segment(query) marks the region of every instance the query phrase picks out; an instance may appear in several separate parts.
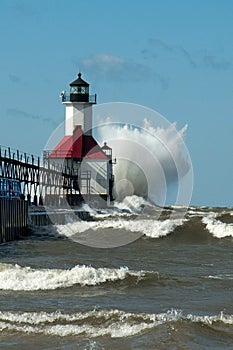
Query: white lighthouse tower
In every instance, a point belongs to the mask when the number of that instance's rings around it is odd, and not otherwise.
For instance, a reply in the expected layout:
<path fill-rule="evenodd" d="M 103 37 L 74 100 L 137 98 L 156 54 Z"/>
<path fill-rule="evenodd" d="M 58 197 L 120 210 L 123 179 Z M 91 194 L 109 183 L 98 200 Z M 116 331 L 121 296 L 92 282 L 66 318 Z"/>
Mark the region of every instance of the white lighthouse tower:
<path fill-rule="evenodd" d="M 81 78 L 81 73 L 79 73 L 77 79 L 70 83 L 70 93 L 71 94 L 67 95 L 63 92 L 61 93 L 62 101 L 65 106 L 65 136 L 73 135 L 73 132 L 76 126 L 80 126 L 84 135 L 92 135 L 92 105 L 96 103 L 96 95 L 89 95 L 89 84 Z"/>

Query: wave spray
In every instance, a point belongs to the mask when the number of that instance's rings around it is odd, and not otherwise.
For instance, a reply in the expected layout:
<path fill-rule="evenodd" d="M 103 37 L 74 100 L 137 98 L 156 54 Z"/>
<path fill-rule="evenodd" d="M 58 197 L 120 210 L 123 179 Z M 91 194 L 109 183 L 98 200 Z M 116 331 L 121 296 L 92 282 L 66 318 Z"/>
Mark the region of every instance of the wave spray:
<path fill-rule="evenodd" d="M 179 204 L 186 205 L 189 201 L 192 188 L 192 168 L 190 158 L 186 147 L 184 141 L 187 129 L 187 125 L 183 127 L 180 131 L 177 131 L 175 123 L 171 124 L 156 112 L 149 110 L 145 107 L 123 103 L 117 104 L 105 104 L 99 112 L 99 118 L 102 117 L 95 131 L 100 142 L 107 141 L 109 146 L 113 149 L 113 154 L 116 159 L 116 165 L 114 165 L 115 185 L 114 187 L 116 200 L 121 201 L 127 196 L 135 195 L 140 196 L 161 206 L 168 202 L 175 193 L 175 204 Z M 122 117 L 122 111 L 125 106 L 125 111 L 124 120 Z M 174 204 L 174 198 L 173 202 L 168 204 Z"/>

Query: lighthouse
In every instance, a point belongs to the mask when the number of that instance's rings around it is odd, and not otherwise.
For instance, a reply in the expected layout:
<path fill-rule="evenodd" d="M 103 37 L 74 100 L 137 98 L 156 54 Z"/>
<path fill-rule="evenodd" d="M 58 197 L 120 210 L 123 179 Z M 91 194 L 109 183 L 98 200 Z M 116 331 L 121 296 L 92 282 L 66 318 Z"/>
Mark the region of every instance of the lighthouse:
<path fill-rule="evenodd" d="M 75 180 L 75 185 L 68 197 L 72 199 L 71 202 L 78 198 L 76 202 L 80 202 L 80 198 L 95 206 L 104 206 L 113 200 L 113 187 L 114 179 L 113 172 L 112 149 L 105 143 L 102 148 L 92 135 L 92 108 L 96 101 L 96 95 L 90 95 L 89 90 L 89 83 L 82 79 L 81 73 L 79 73 L 77 79 L 69 84 L 69 93 L 62 91 L 61 95 L 62 103 L 65 107 L 64 136 L 54 149 L 44 151 L 44 160 L 46 164 L 52 163 L 69 169 L 73 175 Z"/>
<path fill-rule="evenodd" d="M 92 105 L 96 103 L 96 95 L 89 95 L 89 84 L 81 78 L 81 73 L 79 73 L 77 79 L 70 83 L 70 94 L 67 96 L 65 92 L 61 92 L 62 102 L 65 106 L 65 135 L 72 135 L 74 130 L 75 126 L 80 125 L 85 135 L 92 135 Z"/>

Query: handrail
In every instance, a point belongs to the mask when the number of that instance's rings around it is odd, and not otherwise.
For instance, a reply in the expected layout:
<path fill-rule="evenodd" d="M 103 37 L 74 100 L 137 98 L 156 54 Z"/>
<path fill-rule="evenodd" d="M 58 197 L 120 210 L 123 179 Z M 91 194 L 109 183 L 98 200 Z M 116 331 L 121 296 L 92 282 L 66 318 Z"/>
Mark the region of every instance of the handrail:
<path fill-rule="evenodd" d="M 36 157 L 33 155 L 29 154 L 25 152 L 22 152 L 17 149 L 12 149 L 12 148 L 0 145 L 0 157 L 19 161 L 23 163 L 27 163 L 33 165 L 40 165 L 40 157 Z"/>
<path fill-rule="evenodd" d="M 44 150 L 43 153 L 43 157 L 45 158 L 49 158 L 51 155 L 51 159 L 54 158 L 63 158 L 70 157 L 68 158 L 72 157 L 72 150 Z"/>
<path fill-rule="evenodd" d="M 42 168 L 46 169 L 50 171 L 59 172 L 63 174 L 68 176 L 72 175 L 74 171 L 73 169 L 66 166 L 65 167 L 61 164 L 58 164 L 54 162 L 49 162 L 46 164 L 42 164 L 41 161 L 40 157 L 20 151 L 17 149 L 15 149 L 8 147 L 0 145 L 0 158 L 21 162 L 19 163 L 24 164 L 38 168 Z"/>

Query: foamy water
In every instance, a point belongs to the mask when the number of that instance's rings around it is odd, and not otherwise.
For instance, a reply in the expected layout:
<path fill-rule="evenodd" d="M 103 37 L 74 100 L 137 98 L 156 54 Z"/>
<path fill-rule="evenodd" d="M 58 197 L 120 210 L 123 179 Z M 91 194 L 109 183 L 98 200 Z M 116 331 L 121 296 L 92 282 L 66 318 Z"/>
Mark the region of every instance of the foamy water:
<path fill-rule="evenodd" d="M 114 338 L 121 338 L 133 336 L 164 324 L 168 324 L 173 323 L 175 328 L 176 322 L 180 321 L 184 322 L 199 323 L 209 326 L 215 323 L 221 323 L 227 325 L 233 325 L 233 315 L 226 315 L 222 313 L 213 316 L 207 315 L 202 316 L 190 314 L 185 315 L 181 310 L 172 309 L 164 313 L 155 314 L 137 313 L 127 313 L 117 309 L 115 310 L 96 310 L 82 313 L 66 314 L 60 312 L 50 313 L 43 312 L 35 313 L 22 313 L 0 312 L 0 331 L 6 330 L 11 331 L 15 331 L 25 333 L 42 333 L 46 335 L 54 335 L 64 337 L 74 335 L 84 335 L 93 338 L 107 336 Z"/>
<path fill-rule="evenodd" d="M 105 231 L 123 231 L 131 233 L 136 233 L 149 238 L 161 238 L 174 233 L 176 228 L 182 226 L 188 222 L 199 218 L 206 230 L 216 238 L 233 237 L 233 224 L 223 222 L 217 219 L 219 212 L 214 212 L 212 208 L 203 207 L 203 210 L 194 207 L 172 206 L 164 210 L 163 208 L 155 206 L 141 197 L 134 196 L 128 196 L 121 202 L 116 202 L 114 207 L 100 210 L 90 208 L 86 203 L 83 207 L 83 210 L 88 211 L 94 220 L 90 221 L 82 221 L 78 219 L 66 220 L 69 222 L 64 225 L 57 225 L 49 230 L 45 228 L 38 228 L 36 234 L 40 236 L 47 235 L 58 237 L 60 236 L 70 238 L 74 237 L 78 239 L 78 235 L 87 232 L 99 232 L 100 234 Z M 226 215 L 233 216 L 230 207 L 229 210 L 224 209 L 221 215 Z M 149 215 L 147 213 L 149 209 Z"/>
<path fill-rule="evenodd" d="M 211 216 L 207 216 L 202 219 L 202 221 L 206 226 L 206 228 L 214 237 L 219 238 L 229 237 L 233 237 L 233 224 L 230 224 L 224 223 L 219 220 L 215 219 L 215 217 Z"/>
<path fill-rule="evenodd" d="M 75 285 L 86 286 L 93 286 L 108 282 L 113 282 L 123 280 L 130 276 L 134 277 L 138 280 L 143 279 L 146 273 L 150 273 L 153 274 L 153 272 L 139 271 L 131 271 L 126 267 L 122 267 L 118 269 L 100 268 L 96 268 L 89 266 L 76 266 L 70 269 L 34 269 L 30 267 L 23 267 L 18 265 L 4 264 L 0 264 L 0 289 L 3 290 L 27 291 L 44 290 L 53 290 L 59 288 L 67 288 Z"/>
<path fill-rule="evenodd" d="M 131 232 L 136 232 L 151 238 L 158 238 L 163 237 L 167 235 L 172 232 L 178 226 L 182 225 L 185 220 L 177 219 L 161 221 L 157 220 L 124 220 L 119 218 L 114 220 L 115 219 L 101 221 L 85 222 L 78 222 L 65 225 L 57 225 L 57 229 L 60 234 L 70 238 L 78 233 L 82 233 L 89 230 L 93 230 L 93 231 L 106 229 L 119 230 L 123 230 Z"/>
<path fill-rule="evenodd" d="M 32 235 L 22 240 L 1 245 L 0 284 L 0 320 L 1 346 L 5 349 L 15 346 L 19 350 L 30 349 L 41 350 L 54 348 L 68 350 L 77 348 L 81 350 L 124 349 L 152 349 L 166 350 L 171 348 L 196 350 L 201 349 L 211 350 L 216 349 L 232 350 L 233 315 L 232 298 L 232 223 L 232 209 L 171 206 L 161 210 L 142 199 L 134 196 L 128 198 L 116 207 L 101 210 L 86 208 L 92 214 L 92 221 L 86 222 L 71 220 L 68 224 L 54 227 L 32 227 Z M 136 231 L 139 238 L 127 245 L 109 249 L 94 248 L 80 244 L 72 239 L 73 235 L 80 235 L 98 238 L 103 235 L 105 241 L 110 233 L 114 237 L 124 237 Z"/>

